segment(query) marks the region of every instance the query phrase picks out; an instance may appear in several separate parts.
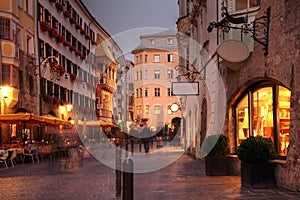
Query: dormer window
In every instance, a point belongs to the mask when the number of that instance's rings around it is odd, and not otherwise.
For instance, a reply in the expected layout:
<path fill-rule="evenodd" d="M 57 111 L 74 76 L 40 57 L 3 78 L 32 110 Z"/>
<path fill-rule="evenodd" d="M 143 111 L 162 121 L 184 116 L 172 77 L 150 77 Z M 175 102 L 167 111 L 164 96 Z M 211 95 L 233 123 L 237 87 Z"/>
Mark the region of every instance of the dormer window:
<path fill-rule="evenodd" d="M 155 40 L 153 39 L 149 39 L 149 45 L 154 45 L 155 44 Z"/>
<path fill-rule="evenodd" d="M 167 38 L 167 43 L 168 45 L 172 45 L 173 43 L 173 39 L 171 38 Z"/>

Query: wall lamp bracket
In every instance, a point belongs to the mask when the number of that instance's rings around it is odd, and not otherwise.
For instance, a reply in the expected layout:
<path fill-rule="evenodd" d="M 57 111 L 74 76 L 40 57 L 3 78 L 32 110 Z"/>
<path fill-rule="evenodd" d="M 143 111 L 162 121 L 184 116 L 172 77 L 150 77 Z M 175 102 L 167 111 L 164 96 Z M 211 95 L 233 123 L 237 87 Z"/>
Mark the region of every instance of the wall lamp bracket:
<path fill-rule="evenodd" d="M 267 9 L 264 15 L 258 18 L 257 18 L 250 23 L 248 23 L 248 16 L 240 17 L 234 17 L 230 16 L 226 7 L 222 7 L 221 9 L 222 13 L 222 17 L 225 17 L 219 22 L 210 22 L 208 27 L 207 30 L 210 34 L 214 28 L 220 29 L 225 32 L 229 32 L 231 28 L 232 29 L 238 29 L 247 34 L 248 33 L 252 33 L 251 37 L 257 42 L 262 45 L 263 45 L 264 55 L 268 55 L 269 30 L 270 16 L 270 12 L 271 10 L 269 6 Z M 230 25 L 232 24 L 241 24 L 241 26 L 239 27 Z"/>
<path fill-rule="evenodd" d="M 180 72 L 182 74 L 179 74 L 176 78 L 182 77 L 182 76 L 186 78 L 188 81 L 189 82 L 193 82 L 195 81 L 197 77 L 199 77 L 201 81 L 203 78 L 203 74 L 201 73 L 203 69 L 199 71 L 192 65 L 188 68 L 184 67 L 186 66 L 181 65 L 177 65 L 175 68 L 175 70 Z"/>

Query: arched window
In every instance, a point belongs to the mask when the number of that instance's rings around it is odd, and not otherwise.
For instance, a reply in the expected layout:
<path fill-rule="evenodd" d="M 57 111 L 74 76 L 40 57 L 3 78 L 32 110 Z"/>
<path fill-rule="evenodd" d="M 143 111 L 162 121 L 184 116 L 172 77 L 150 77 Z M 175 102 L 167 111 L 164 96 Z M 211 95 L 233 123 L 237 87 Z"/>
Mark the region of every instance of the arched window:
<path fill-rule="evenodd" d="M 273 142 L 277 151 L 279 156 L 286 156 L 287 148 L 289 144 L 290 122 L 290 100 L 291 92 L 286 88 L 282 86 L 276 85 L 269 85 L 248 90 L 248 91 L 239 101 L 236 106 L 236 140 L 238 145 L 246 138 L 250 136 L 262 136 L 266 138 L 270 138 Z"/>

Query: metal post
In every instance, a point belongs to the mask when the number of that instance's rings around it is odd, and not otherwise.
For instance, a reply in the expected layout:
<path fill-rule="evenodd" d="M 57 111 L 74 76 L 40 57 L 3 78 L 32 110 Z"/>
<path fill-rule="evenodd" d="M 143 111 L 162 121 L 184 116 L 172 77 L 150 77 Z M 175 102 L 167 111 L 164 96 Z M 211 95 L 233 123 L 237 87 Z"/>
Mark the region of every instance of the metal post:
<path fill-rule="evenodd" d="M 118 146 L 120 145 L 116 145 L 115 152 L 115 165 L 116 181 L 116 197 L 122 196 L 121 195 L 121 156 L 122 158 L 121 154 L 121 150 Z"/>
<path fill-rule="evenodd" d="M 134 152 L 134 139 L 131 135 L 130 137 L 131 147 L 131 154 L 135 153 Z"/>
<path fill-rule="evenodd" d="M 132 159 L 128 158 L 125 158 L 123 162 L 123 196 L 122 200 L 133 200 L 133 190 L 134 192 L 133 185 L 134 187 L 133 178 L 133 171 L 134 167 Z"/>

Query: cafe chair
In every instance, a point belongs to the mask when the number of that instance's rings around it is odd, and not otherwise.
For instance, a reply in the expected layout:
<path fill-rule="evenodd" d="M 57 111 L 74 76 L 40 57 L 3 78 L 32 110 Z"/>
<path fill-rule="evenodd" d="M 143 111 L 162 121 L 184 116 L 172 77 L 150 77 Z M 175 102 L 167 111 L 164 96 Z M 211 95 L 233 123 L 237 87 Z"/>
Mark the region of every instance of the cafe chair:
<path fill-rule="evenodd" d="M 5 167 L 8 168 L 8 165 L 7 160 L 11 160 L 13 152 L 12 150 L 9 150 L 5 152 L 4 156 L 0 157 L 0 162 L 3 162 Z M 13 164 L 12 166 L 14 166 Z"/>
<path fill-rule="evenodd" d="M 34 156 L 39 164 L 39 160 L 36 149 L 34 144 L 28 144 L 28 146 L 26 150 L 25 148 L 24 155 L 23 163 L 25 162 L 25 158 L 28 157 L 30 157 L 32 161 L 33 164 L 34 162 Z"/>

